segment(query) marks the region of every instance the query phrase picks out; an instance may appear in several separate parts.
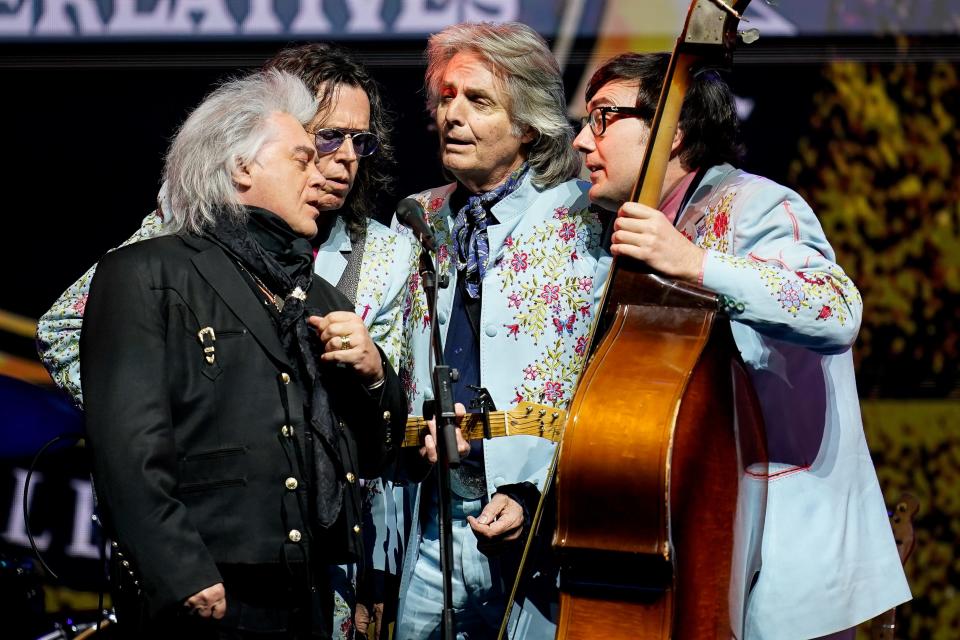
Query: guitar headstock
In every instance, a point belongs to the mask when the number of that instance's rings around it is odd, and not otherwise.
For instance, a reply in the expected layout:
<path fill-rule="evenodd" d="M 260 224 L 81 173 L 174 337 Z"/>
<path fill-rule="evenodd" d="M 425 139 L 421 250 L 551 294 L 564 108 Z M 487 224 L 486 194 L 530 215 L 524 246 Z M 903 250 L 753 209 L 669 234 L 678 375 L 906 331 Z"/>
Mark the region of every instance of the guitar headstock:
<path fill-rule="evenodd" d="M 738 27 L 744 11 L 751 0 L 693 0 L 689 8 L 685 24 L 678 41 L 678 48 L 687 53 L 729 64 L 738 39 Z"/>
<path fill-rule="evenodd" d="M 558 441 L 566 419 L 566 411 L 545 405 L 528 402 L 521 402 L 507 413 L 508 428 L 510 434 L 523 434 L 540 436 L 554 441 Z"/>

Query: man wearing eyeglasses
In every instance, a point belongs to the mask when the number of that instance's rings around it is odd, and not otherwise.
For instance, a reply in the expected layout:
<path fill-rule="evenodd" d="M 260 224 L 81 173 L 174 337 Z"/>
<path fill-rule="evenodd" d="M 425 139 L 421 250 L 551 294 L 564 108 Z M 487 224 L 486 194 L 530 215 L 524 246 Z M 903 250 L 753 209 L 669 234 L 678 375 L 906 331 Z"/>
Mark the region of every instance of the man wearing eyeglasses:
<path fill-rule="evenodd" d="M 730 621 L 746 640 L 806 640 L 812 638 L 852 639 L 854 626 L 910 598 L 861 425 L 851 349 L 859 328 L 863 304 L 855 285 L 835 261 L 834 253 L 809 205 L 792 190 L 734 167 L 742 153 L 737 141 L 739 124 L 730 90 L 714 71 L 695 73 L 683 104 L 658 210 L 629 201 L 649 134 L 649 124 L 667 71 L 668 54 L 623 54 L 598 68 L 586 89 L 588 117 L 574 144 L 584 154 L 591 181 L 590 200 L 611 211 L 618 210 L 610 252 L 640 260 L 656 271 L 721 294 L 737 346 L 750 373 L 764 416 L 769 454 L 769 476 L 759 572 L 748 596 L 743 619 Z"/>
<path fill-rule="evenodd" d="M 410 240 L 395 233 L 371 217 L 377 193 L 390 187 L 394 153 L 390 140 L 392 123 L 382 102 L 378 86 L 366 69 L 342 48 L 324 44 L 311 44 L 283 50 L 265 65 L 297 75 L 317 94 L 319 109 L 306 128 L 313 136 L 317 151 L 315 162 L 324 180 L 319 201 L 318 235 L 313 240 L 316 249 L 315 272 L 349 298 L 374 341 L 379 345 L 396 371 L 401 371 L 409 349 L 402 337 L 402 311 L 412 268 L 413 250 Z M 85 302 L 96 265 L 71 286 L 38 322 L 38 345 L 42 360 L 56 383 L 72 395 L 79 406 L 83 400 L 79 370 L 78 346 Z M 354 567 L 331 568 L 336 593 L 334 637 L 352 637 Z M 402 555 L 399 536 L 392 535 L 392 552 L 383 545 L 367 543 L 368 565 L 388 575 L 398 573 L 397 561 Z M 145 218 L 141 227 L 124 245 L 160 234 L 171 210 L 162 188 L 159 209 Z M 379 503 L 402 528 L 403 506 L 389 493 Z M 381 481 L 376 478 L 363 488 L 368 495 L 383 491 Z M 386 541 L 388 534 L 378 529 L 376 533 Z M 383 605 L 382 595 L 373 604 Z"/>

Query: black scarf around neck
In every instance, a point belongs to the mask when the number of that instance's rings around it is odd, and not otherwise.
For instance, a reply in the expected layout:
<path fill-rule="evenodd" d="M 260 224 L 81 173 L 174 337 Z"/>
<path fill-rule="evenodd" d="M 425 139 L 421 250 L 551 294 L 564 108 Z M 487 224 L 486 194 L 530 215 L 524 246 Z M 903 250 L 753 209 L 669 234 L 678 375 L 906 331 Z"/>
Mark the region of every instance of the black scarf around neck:
<path fill-rule="evenodd" d="M 319 349 L 314 330 L 305 322 L 310 315 L 323 315 L 321 311 L 306 307 L 306 296 L 312 284 L 314 256 L 310 242 L 292 230 L 284 220 L 267 210 L 256 207 L 245 207 L 248 217 L 246 225 L 235 224 L 226 216 L 221 216 L 217 224 L 206 232 L 207 237 L 222 248 L 244 269 L 257 278 L 283 301 L 277 322 L 279 338 L 286 352 L 299 371 L 295 378 L 303 386 L 304 397 L 309 399 L 308 421 L 321 446 L 313 446 L 312 477 L 315 483 L 317 518 L 320 525 L 325 528 L 333 524 L 340 514 L 344 489 L 339 470 L 343 467 L 338 450 L 339 436 L 321 371 L 318 365 Z"/>

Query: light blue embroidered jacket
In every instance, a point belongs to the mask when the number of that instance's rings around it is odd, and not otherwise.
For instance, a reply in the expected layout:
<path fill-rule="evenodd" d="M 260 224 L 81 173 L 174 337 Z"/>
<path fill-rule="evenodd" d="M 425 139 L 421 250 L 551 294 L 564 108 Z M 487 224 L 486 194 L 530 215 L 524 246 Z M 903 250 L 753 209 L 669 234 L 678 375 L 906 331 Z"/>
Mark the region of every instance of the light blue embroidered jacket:
<path fill-rule="evenodd" d="M 770 460 L 759 578 L 748 599 L 742 638 L 787 640 L 817 637 L 846 629 L 911 598 L 893 540 L 877 478 L 863 434 L 851 349 L 860 325 L 863 304 L 855 285 L 835 262 L 835 255 L 810 207 L 796 193 L 769 180 L 723 165 L 709 169 L 678 220 L 678 229 L 706 251 L 701 281 L 706 288 L 725 296 L 735 340 L 749 371 L 761 405 L 767 431 Z"/>
<path fill-rule="evenodd" d="M 574 179 L 544 190 L 537 189 L 528 173 L 520 187 L 491 208 L 498 224 L 488 226 L 490 260 L 482 286 L 480 325 L 480 384 L 490 392 L 498 409 L 507 411 L 522 400 L 566 409 L 582 368 L 593 316 L 610 263 L 610 255 L 602 248 L 601 225 L 597 215 L 588 209 L 587 184 Z M 518 435 L 483 441 L 487 498 L 503 485 L 529 481 L 541 490 L 554 449 L 554 443 L 536 436 Z M 441 334 L 445 339 L 453 306 L 457 275 L 450 232 L 455 212 L 450 211 L 449 198 L 456 187 L 455 183 L 413 195 L 423 205 L 439 246 L 440 271 L 449 275 L 450 285 L 439 291 L 437 313 Z M 423 400 L 432 398 L 429 359 L 429 319 L 422 287 L 417 286 L 404 315 L 411 346 L 409 394 L 413 399 L 413 414 L 420 414 Z M 415 517 L 403 566 L 399 617 L 403 615 L 403 595 L 417 559 L 420 530 Z M 415 502 L 419 510 L 419 494 Z"/>

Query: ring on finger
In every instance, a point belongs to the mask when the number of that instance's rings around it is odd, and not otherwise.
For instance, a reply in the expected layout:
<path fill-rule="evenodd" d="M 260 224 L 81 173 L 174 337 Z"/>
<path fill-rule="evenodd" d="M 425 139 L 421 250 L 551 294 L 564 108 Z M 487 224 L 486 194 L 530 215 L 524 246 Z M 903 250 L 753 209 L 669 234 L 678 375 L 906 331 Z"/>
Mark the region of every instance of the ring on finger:
<path fill-rule="evenodd" d="M 346 334 L 339 337 L 340 341 L 340 347 L 339 345 L 340 350 L 347 350 L 352 347 L 351 343 L 350 334 Z"/>

